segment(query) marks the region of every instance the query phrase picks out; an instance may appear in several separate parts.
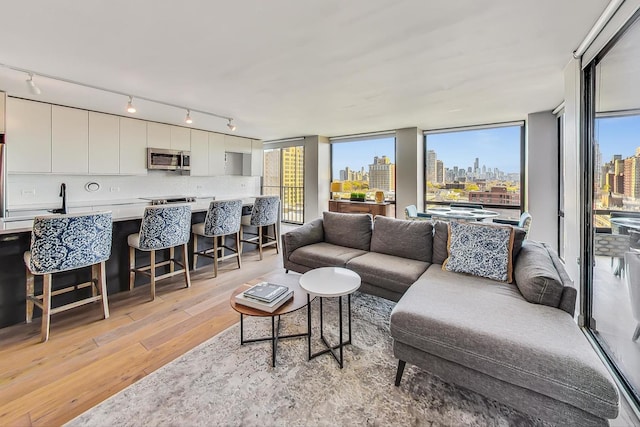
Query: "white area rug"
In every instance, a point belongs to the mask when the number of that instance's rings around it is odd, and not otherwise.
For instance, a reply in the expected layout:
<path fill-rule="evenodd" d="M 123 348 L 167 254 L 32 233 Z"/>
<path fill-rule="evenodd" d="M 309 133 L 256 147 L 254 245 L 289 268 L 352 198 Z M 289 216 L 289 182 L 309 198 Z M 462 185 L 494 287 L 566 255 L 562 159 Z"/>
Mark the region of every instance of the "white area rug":
<path fill-rule="evenodd" d="M 235 325 L 71 421 L 68 426 L 197 426 L 226 425 L 269 426 L 363 425 L 400 426 L 543 426 L 542 422 L 467 390 L 446 383 L 408 364 L 400 387 L 394 386 L 397 361 L 393 355 L 388 323 L 393 302 L 357 292 L 352 298 L 353 344 L 345 348 L 345 367 L 341 370 L 335 360 L 327 354 L 307 362 L 307 343 L 305 337 L 279 342 L 276 368 L 271 367 L 271 347 L 269 342 L 239 345 L 239 324 Z M 269 318 L 245 318 L 245 339 L 270 335 L 271 322 Z M 282 334 L 306 331 L 306 308 L 282 317 Z M 324 303 L 325 327 L 337 323 L 337 302 L 329 300 Z M 318 326 L 318 302 L 313 302 L 313 326 Z M 313 338 L 314 352 L 322 348 L 317 333 Z"/>

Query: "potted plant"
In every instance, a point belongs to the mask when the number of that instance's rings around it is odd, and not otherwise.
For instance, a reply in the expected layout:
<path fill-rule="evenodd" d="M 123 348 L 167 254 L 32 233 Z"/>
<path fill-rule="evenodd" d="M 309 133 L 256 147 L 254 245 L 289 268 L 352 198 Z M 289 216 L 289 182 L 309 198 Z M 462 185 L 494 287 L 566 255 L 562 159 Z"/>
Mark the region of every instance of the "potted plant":
<path fill-rule="evenodd" d="M 363 202 L 365 201 L 366 195 L 365 193 L 356 192 L 352 192 L 350 195 L 350 201 L 354 201 Z"/>

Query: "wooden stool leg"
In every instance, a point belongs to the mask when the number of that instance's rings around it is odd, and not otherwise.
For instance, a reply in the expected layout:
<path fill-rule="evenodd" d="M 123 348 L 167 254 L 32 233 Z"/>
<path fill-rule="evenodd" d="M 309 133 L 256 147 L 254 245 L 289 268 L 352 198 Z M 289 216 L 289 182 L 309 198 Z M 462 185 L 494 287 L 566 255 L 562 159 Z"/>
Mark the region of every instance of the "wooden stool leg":
<path fill-rule="evenodd" d="M 156 293 L 155 286 L 155 277 L 156 273 L 155 258 L 155 250 L 151 250 L 150 253 L 150 278 L 151 296 L 151 300 L 155 300 Z"/>
<path fill-rule="evenodd" d="M 129 279 L 129 283 L 130 291 L 134 289 L 135 277 L 135 248 L 130 246 L 129 251 L 129 260 L 130 268 Z"/>
<path fill-rule="evenodd" d="M 52 278 L 51 274 L 44 274 L 43 277 L 43 298 L 41 336 L 41 342 L 46 342 L 49 337 L 50 321 L 51 299 L 51 284 Z"/>
<path fill-rule="evenodd" d="M 187 288 L 191 287 L 190 274 L 188 267 L 188 244 L 184 244 L 183 247 L 184 268 L 184 271 L 186 283 Z"/>
<path fill-rule="evenodd" d="M 240 237 L 240 241 L 239 252 L 242 253 L 243 245 L 242 238 L 243 240 L 243 227 L 241 224 L 239 232 Z"/>
<path fill-rule="evenodd" d="M 241 246 L 240 237 L 240 232 L 236 232 L 235 234 L 236 240 L 236 253 L 238 265 L 238 268 L 241 268 L 241 251 L 240 244 Z"/>
<path fill-rule="evenodd" d="M 193 270 L 197 269 L 198 249 L 198 235 L 194 233 L 193 236 Z"/>
<path fill-rule="evenodd" d="M 26 323 L 31 323 L 33 318 L 34 302 L 30 297 L 34 297 L 34 282 L 35 276 L 31 272 L 27 266 L 26 271 L 26 298 L 27 296 L 26 303 Z"/>
<path fill-rule="evenodd" d="M 213 251 L 214 277 L 217 277 L 218 271 L 218 236 L 214 236 L 213 239 Z"/>
<path fill-rule="evenodd" d="M 109 312 L 107 295 L 106 278 L 106 267 L 104 261 L 97 265 L 98 273 L 98 285 L 102 299 L 101 299 L 104 317 L 106 320 L 109 316 Z"/>
<path fill-rule="evenodd" d="M 175 270 L 175 265 L 174 261 L 175 255 L 174 247 L 172 247 L 169 249 L 170 267 L 170 271 L 172 274 Z"/>
<path fill-rule="evenodd" d="M 259 255 L 259 259 L 262 260 L 263 258 L 263 241 L 262 243 L 263 235 L 263 228 L 264 227 L 260 226 L 258 228 L 258 237 Z"/>

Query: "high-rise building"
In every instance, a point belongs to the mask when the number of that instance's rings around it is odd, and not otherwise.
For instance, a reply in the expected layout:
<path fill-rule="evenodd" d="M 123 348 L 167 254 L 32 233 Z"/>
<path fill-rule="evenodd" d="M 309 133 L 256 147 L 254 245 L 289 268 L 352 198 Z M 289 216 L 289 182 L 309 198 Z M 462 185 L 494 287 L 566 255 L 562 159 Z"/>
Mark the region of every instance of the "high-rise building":
<path fill-rule="evenodd" d="M 636 198 L 640 198 L 640 157 L 635 156 L 624 159 L 623 186 L 623 194 L 628 197 Z"/>
<path fill-rule="evenodd" d="M 391 163 L 390 159 L 386 156 L 380 156 L 382 157 L 375 156 L 373 162 L 373 163 L 369 165 L 369 188 L 372 190 L 376 189 L 379 190 L 388 191 L 395 190 L 395 164 Z"/>
<path fill-rule="evenodd" d="M 437 159 L 437 153 L 433 150 L 427 150 L 426 161 L 426 181 L 434 183 L 437 182 L 436 179 L 437 167 L 436 163 Z"/>
<path fill-rule="evenodd" d="M 265 187 L 265 194 L 270 194 L 279 195 L 280 179 L 280 149 L 268 149 L 264 151 L 264 170 L 263 187 Z M 266 189 L 273 189 L 278 186 L 274 193 Z"/>
<path fill-rule="evenodd" d="M 479 158 L 476 157 L 474 163 L 473 171 L 474 173 L 478 173 L 479 171 Z"/>
<path fill-rule="evenodd" d="M 436 178 L 435 182 L 440 183 L 445 183 L 445 175 L 444 170 L 445 170 L 443 161 L 439 160 L 436 160 Z"/>

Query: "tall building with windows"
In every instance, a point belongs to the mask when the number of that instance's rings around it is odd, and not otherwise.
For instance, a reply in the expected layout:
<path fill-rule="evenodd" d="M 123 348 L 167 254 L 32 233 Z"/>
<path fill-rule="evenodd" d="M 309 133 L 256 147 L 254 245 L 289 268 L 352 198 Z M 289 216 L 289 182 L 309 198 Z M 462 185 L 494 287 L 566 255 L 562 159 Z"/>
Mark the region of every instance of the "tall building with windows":
<path fill-rule="evenodd" d="M 427 150 L 426 157 L 426 181 L 434 183 L 436 182 L 437 166 L 437 153 L 433 150 Z"/>
<path fill-rule="evenodd" d="M 445 183 L 445 169 L 443 161 L 439 160 L 436 160 L 436 178 L 435 182 L 440 183 Z"/>
<path fill-rule="evenodd" d="M 373 162 L 373 163 L 369 165 L 369 188 L 387 191 L 395 190 L 395 164 L 391 162 L 387 156 L 380 156 L 382 157 L 375 156 Z"/>

